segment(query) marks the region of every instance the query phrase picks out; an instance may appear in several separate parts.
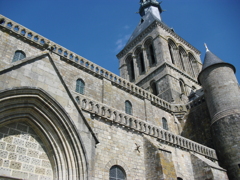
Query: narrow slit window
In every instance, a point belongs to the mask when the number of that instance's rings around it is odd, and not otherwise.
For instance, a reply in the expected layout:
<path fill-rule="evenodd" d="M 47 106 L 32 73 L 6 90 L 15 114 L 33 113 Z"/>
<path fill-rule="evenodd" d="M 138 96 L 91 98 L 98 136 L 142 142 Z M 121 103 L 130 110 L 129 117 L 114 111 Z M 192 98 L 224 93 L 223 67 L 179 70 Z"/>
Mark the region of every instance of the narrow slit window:
<path fill-rule="evenodd" d="M 168 124 L 166 119 L 164 118 L 162 118 L 162 123 L 163 129 L 168 130 Z"/>

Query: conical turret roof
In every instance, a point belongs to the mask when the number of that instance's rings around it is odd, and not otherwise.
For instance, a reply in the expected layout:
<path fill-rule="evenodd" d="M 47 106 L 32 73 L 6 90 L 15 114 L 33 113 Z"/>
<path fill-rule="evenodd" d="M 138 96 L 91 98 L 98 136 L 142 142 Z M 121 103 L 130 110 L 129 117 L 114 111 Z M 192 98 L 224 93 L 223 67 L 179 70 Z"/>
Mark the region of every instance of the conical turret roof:
<path fill-rule="evenodd" d="M 236 70 L 234 66 L 232 64 L 228 63 L 225 62 L 218 57 L 210 51 L 209 50 L 205 44 L 206 48 L 206 53 L 205 55 L 203 64 L 201 72 L 199 74 L 198 78 L 198 82 L 201 84 L 199 80 L 200 75 L 204 72 L 204 70 L 208 68 L 209 67 L 219 64 L 224 64 L 229 65 L 233 70 L 235 74 Z"/>

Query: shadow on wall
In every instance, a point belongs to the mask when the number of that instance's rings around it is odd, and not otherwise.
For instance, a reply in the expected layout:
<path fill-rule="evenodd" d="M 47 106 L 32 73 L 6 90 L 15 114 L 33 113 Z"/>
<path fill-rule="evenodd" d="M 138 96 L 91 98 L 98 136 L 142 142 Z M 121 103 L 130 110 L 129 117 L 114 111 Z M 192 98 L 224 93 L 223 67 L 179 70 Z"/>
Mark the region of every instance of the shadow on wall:
<path fill-rule="evenodd" d="M 186 118 L 186 122 L 181 121 L 182 129 L 181 136 L 182 136 L 209 147 L 213 149 L 213 145 L 211 133 L 210 129 L 211 125 L 211 118 L 209 113 L 208 110 L 206 102 L 204 102 L 196 107 L 192 108 Z"/>

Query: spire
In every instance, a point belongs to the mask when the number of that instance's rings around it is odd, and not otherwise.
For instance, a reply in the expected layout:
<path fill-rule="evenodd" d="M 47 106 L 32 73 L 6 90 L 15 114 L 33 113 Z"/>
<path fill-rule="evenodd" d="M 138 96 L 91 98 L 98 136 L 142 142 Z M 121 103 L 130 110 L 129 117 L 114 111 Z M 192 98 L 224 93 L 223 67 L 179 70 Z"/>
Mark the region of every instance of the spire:
<path fill-rule="evenodd" d="M 202 65 L 202 70 L 199 74 L 198 79 L 199 83 L 201 84 L 199 80 L 200 75 L 204 72 L 203 71 L 209 67 L 219 64 L 224 64 L 229 65 L 233 70 L 235 74 L 236 70 L 234 66 L 232 64 L 228 63 L 225 62 L 218 57 L 209 50 L 205 42 L 204 45 L 206 49 L 206 53 L 204 58 L 203 67 Z"/>
<path fill-rule="evenodd" d="M 230 63 L 227 63 L 222 60 L 210 51 L 207 46 L 205 42 L 205 44 L 206 52 L 203 65 L 202 70 L 202 71 L 207 68 L 213 65 L 218 64 L 225 64 L 223 63 L 228 64 Z M 234 71 L 235 73 L 235 68 L 232 64 L 231 66 L 232 66 Z"/>
<path fill-rule="evenodd" d="M 140 0 L 140 5 L 139 12 L 142 17 L 146 15 L 147 13 L 147 12 L 151 11 L 160 21 L 161 19 L 160 15 L 163 11 L 160 5 L 162 3 L 160 3 L 155 0 Z"/>

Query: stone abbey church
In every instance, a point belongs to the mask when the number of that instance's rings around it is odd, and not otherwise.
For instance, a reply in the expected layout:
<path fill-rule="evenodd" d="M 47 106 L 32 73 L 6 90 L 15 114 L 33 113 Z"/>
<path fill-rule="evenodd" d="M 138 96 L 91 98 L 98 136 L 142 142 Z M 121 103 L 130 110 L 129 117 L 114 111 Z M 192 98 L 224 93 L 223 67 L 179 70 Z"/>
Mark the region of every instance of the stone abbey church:
<path fill-rule="evenodd" d="M 235 67 L 219 58 L 206 48 L 204 63 L 200 61 L 200 52 L 178 35 L 161 20 L 161 4 L 155 0 L 140 0 L 140 21 L 124 48 L 117 55 L 119 61 L 120 77 L 48 39 L 5 17 L 0 15 L 0 166 L 0 179 L 7 180 L 17 180 L 21 179 L 36 180 L 228 180 L 240 180 L 240 96 L 238 84 L 235 75 Z"/>

